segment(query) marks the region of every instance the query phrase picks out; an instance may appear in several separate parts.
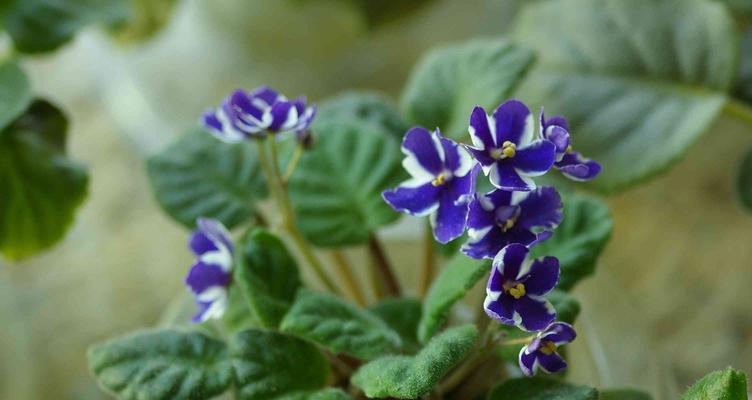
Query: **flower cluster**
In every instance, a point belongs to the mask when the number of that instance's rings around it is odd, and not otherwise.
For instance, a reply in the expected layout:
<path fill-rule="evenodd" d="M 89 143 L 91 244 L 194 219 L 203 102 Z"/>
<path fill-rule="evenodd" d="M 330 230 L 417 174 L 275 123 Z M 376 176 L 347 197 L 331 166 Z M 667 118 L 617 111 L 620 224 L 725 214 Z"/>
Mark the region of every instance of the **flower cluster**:
<path fill-rule="evenodd" d="M 560 270 L 558 258 L 548 257 L 532 260 L 528 259 L 530 248 L 550 237 L 563 218 L 561 197 L 554 187 L 537 187 L 533 178 L 544 174 L 553 168 L 558 169 L 565 177 L 580 181 L 592 179 L 601 171 L 599 164 L 573 151 L 568 123 L 559 115 L 546 120 L 542 110 L 537 135 L 533 115 L 525 104 L 514 99 L 503 103 L 489 116 L 481 106 L 472 110 L 469 121 L 469 129 L 472 145 L 462 145 L 441 136 L 438 129 L 432 133 L 421 127 L 411 128 L 404 137 L 402 149 L 406 156 L 402 165 L 411 174 L 411 179 L 382 194 L 385 201 L 397 211 L 419 216 L 429 216 L 435 239 L 443 244 L 459 237 L 467 230 L 468 238 L 461 250 L 470 257 L 480 259 L 493 259 L 484 302 L 484 310 L 492 319 L 536 334 L 520 352 L 519 362 L 522 372 L 529 376 L 540 370 L 552 374 L 566 367 L 566 363 L 556 352 L 558 347 L 572 341 L 576 335 L 574 329 L 566 323 L 556 321 L 556 313 L 552 305 L 545 297 L 558 283 Z M 475 177 L 480 168 L 496 189 L 484 194 L 475 192 Z"/>

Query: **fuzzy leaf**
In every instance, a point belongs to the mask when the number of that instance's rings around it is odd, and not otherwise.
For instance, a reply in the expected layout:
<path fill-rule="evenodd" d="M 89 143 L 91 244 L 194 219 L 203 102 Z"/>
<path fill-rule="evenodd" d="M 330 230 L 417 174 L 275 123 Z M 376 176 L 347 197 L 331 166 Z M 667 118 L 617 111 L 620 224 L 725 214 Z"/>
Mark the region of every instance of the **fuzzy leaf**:
<path fill-rule="evenodd" d="M 530 3 L 517 18 L 515 37 L 536 50 L 540 60 L 519 91 L 521 97 L 537 106 L 545 105 L 548 115 L 561 114 L 568 119 L 572 128 L 573 145 L 579 151 L 603 164 L 603 173 L 587 185 L 603 191 L 619 191 L 661 173 L 677 162 L 720 113 L 737 74 L 738 39 L 731 16 L 722 4 L 708 0 L 666 1 L 645 0 L 555 0 Z"/>
<path fill-rule="evenodd" d="M 736 186 L 738 197 L 741 203 L 748 211 L 752 212 L 752 148 L 750 148 L 744 157 L 739 170 L 736 181 Z"/>
<path fill-rule="evenodd" d="M 398 333 L 389 328 L 381 319 L 333 295 L 301 290 L 294 304 L 280 325 L 282 331 L 304 338 L 320 345 L 336 353 L 344 353 L 363 360 L 369 360 L 393 351 L 402 344 Z"/>
<path fill-rule="evenodd" d="M 198 399 L 211 398 L 224 392 L 232 383 L 232 371 L 224 343 L 197 332 L 184 332 L 173 330 L 139 332 L 91 347 L 88 352 L 88 359 L 90 367 L 101 387 L 121 400 Z"/>
<path fill-rule="evenodd" d="M 406 177 L 400 165 L 402 156 L 397 140 L 391 137 L 380 128 L 371 124 L 362 124 L 351 118 L 329 119 L 318 124 L 319 135 L 314 147 L 303 155 L 298 166 L 289 183 L 289 190 L 297 218 L 298 226 L 306 238 L 315 245 L 325 247 L 363 244 L 375 230 L 384 225 L 394 222 L 399 216 L 381 198 L 381 191 L 396 185 Z"/>
<path fill-rule="evenodd" d="M 351 400 L 351 397 L 340 389 L 327 388 L 322 390 L 309 392 L 303 392 L 287 395 L 280 397 L 274 399 L 276 400 Z"/>
<path fill-rule="evenodd" d="M 422 315 L 418 330 L 418 338 L 423 343 L 427 342 L 441 327 L 445 321 L 452 306 L 464 297 L 467 292 L 490 271 L 490 262 L 470 259 L 463 254 L 458 254 L 446 264 L 439 274 L 434 280 L 424 302 Z"/>
<path fill-rule="evenodd" d="M 378 127 L 401 142 L 403 136 L 410 127 L 396 108 L 389 99 L 377 92 L 359 91 L 348 91 L 328 99 L 319 105 L 318 111 L 313 124 L 313 130 L 321 135 L 327 135 L 326 131 L 319 129 L 319 127 L 326 129 L 326 121 L 331 119 L 338 120 L 344 118 L 351 118 L 356 120 L 360 123 L 372 124 Z"/>
<path fill-rule="evenodd" d="M 373 398 L 394 397 L 400 399 L 412 399 L 417 398 L 429 392 L 451 368 L 461 361 L 472 347 L 478 335 L 477 328 L 471 324 L 457 327 L 450 328 L 434 338 L 415 356 L 387 356 L 371 362 L 361 367 L 351 379 L 352 384 L 362 389 L 368 397 Z"/>
<path fill-rule="evenodd" d="M 234 275 L 235 280 L 258 320 L 266 327 L 277 327 L 284 316 L 294 302 L 296 293 L 301 284 L 297 263 L 289 253 L 283 242 L 276 236 L 263 229 L 256 229 L 251 232 L 236 246 Z"/>
<path fill-rule="evenodd" d="M 508 380 L 492 389 L 488 396 L 487 400 L 598 400 L 598 392 L 593 387 L 573 385 L 562 381 L 549 378 L 534 377 L 532 378 L 517 378 Z"/>
<path fill-rule="evenodd" d="M 554 256 L 559 259 L 561 272 L 558 288 L 562 290 L 570 290 L 577 282 L 593 273 L 595 268 L 597 259 L 610 238 L 613 226 L 608 206 L 601 200 L 594 197 L 578 194 L 571 194 L 564 197 L 564 219 L 551 238 L 535 246 L 531 252 L 531 257 Z"/>
<path fill-rule="evenodd" d="M 417 331 L 422 311 L 422 305 L 420 301 L 410 298 L 394 298 L 385 300 L 370 307 L 369 311 L 381 319 L 391 328 L 399 334 L 402 342 L 402 349 L 411 353 L 419 350 L 420 346 L 417 337 Z"/>
<path fill-rule="evenodd" d="M 601 391 L 598 400 L 652 400 L 652 397 L 647 393 L 641 391 L 630 389 L 610 389 Z"/>
<path fill-rule="evenodd" d="M 0 86 L 3 90 L 0 93 L 0 129 L 4 128 L 28 108 L 32 100 L 30 86 L 27 76 L 16 62 L 11 61 L 0 65 Z"/>
<path fill-rule="evenodd" d="M 579 302 L 572 296 L 566 292 L 558 289 L 555 289 L 546 296 L 555 308 L 557 316 L 557 320 L 571 324 L 573 324 L 580 312 L 581 308 Z"/>
<path fill-rule="evenodd" d="M 534 61 L 534 55 L 530 50 L 514 45 L 508 41 L 483 39 L 470 41 L 449 47 L 434 49 L 424 56 L 411 73 L 402 96 L 402 107 L 410 122 L 431 129 L 439 127 L 444 135 L 456 139 L 468 139 L 468 126 L 469 116 L 474 106 L 480 105 L 492 110 L 508 97 Z"/>
<path fill-rule="evenodd" d="M 266 185 L 259 166 L 256 150 L 250 141 L 237 144 L 229 144 L 221 142 L 202 129 L 194 129 L 181 137 L 173 144 L 148 160 L 147 169 L 153 190 L 159 203 L 167 214 L 185 226 L 191 228 L 195 226 L 195 222 L 198 217 L 214 218 L 220 221 L 230 229 L 248 220 L 254 213 L 256 200 L 267 196 Z"/>
<path fill-rule="evenodd" d="M 65 149 L 67 130 L 67 120 L 62 111 L 46 101 L 36 100 L 14 121 L 0 132 L 0 250 L 9 260 L 18 260 L 35 254 L 51 246 L 61 239 L 71 224 L 76 210 L 80 206 L 87 194 L 88 174 L 83 166 L 66 158 Z"/>
<path fill-rule="evenodd" d="M 682 400 L 747 400 L 747 387 L 746 376 L 742 372 L 729 368 L 725 368 L 727 369 L 715 371 L 707 375 L 694 384 L 682 397 Z"/>
<path fill-rule="evenodd" d="M 324 357 L 314 345 L 300 339 L 277 332 L 257 329 L 251 329 L 239 333 L 233 336 L 229 345 L 236 389 L 236 398 L 243 400 L 275 400 L 323 388 L 328 376 L 328 365 Z"/>

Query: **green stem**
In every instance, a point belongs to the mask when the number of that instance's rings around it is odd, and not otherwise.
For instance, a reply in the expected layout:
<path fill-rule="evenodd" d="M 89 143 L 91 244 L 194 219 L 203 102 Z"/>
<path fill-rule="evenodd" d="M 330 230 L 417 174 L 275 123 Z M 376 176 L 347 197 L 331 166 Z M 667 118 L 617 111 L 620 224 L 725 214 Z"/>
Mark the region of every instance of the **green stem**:
<path fill-rule="evenodd" d="M 389 294 L 395 297 L 399 297 L 401 292 L 399 284 L 397 279 L 393 272 L 385 253 L 383 247 L 380 243 L 376 235 L 372 233 L 369 237 L 368 243 L 368 247 L 374 261 L 376 268 L 383 279 Z"/>
<path fill-rule="evenodd" d="M 524 345 L 529 344 L 536 336 L 534 335 L 522 338 L 507 340 L 504 341 L 499 344 L 502 346 L 511 346 L 523 344 Z"/>
<path fill-rule="evenodd" d="M 364 307 L 366 304 L 365 298 L 363 297 L 363 293 L 358 284 L 352 269 L 345 256 L 340 250 L 332 250 L 330 253 L 334 262 L 334 264 L 343 280 L 348 291 L 357 304 Z"/>
<path fill-rule="evenodd" d="M 728 114 L 737 118 L 749 124 L 752 124 L 752 107 L 744 103 L 737 100 L 732 99 L 728 99 L 724 107 L 724 111 Z"/>
<path fill-rule="evenodd" d="M 421 297 L 425 297 L 429 288 L 434 274 L 435 252 L 433 241 L 433 234 L 430 225 L 426 224 L 425 234 L 423 240 L 424 255 L 422 267 L 420 271 L 418 292 Z"/>
<path fill-rule="evenodd" d="M 304 149 L 303 145 L 299 143 L 296 147 L 291 159 L 288 163 L 283 177 L 283 181 L 284 183 L 288 182 L 290 178 L 294 172 L 298 164 L 303 153 Z"/>

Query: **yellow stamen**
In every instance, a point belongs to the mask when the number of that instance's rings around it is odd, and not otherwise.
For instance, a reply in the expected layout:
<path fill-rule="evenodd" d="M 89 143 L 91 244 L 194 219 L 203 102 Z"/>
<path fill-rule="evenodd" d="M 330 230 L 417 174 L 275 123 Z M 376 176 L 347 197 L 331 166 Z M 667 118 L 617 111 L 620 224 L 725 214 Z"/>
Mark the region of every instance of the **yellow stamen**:
<path fill-rule="evenodd" d="M 503 225 L 500 226 L 500 227 L 504 233 L 505 232 L 512 228 L 515 224 L 517 222 L 518 216 L 515 216 L 505 221 Z"/>
<path fill-rule="evenodd" d="M 432 185 L 435 187 L 442 185 L 446 182 L 446 178 L 445 178 L 444 174 L 440 174 L 440 175 L 436 177 L 437 178 L 432 181 Z"/>
<path fill-rule="evenodd" d="M 515 299 L 519 299 L 525 295 L 526 293 L 525 287 L 523 283 L 519 283 L 514 287 L 513 287 L 508 290 L 509 294 L 515 298 Z"/>
<path fill-rule="evenodd" d="M 571 145 L 567 145 L 569 146 L 565 149 L 565 152 L 570 153 L 574 150 L 573 149 Z"/>
<path fill-rule="evenodd" d="M 544 342 L 540 349 L 541 352 L 546 355 L 550 355 L 555 353 L 557 349 L 557 346 L 551 341 L 548 341 Z"/>
<path fill-rule="evenodd" d="M 516 145 L 513 143 L 509 141 L 505 141 L 502 145 L 502 151 L 503 155 L 507 158 L 513 158 L 516 154 Z"/>

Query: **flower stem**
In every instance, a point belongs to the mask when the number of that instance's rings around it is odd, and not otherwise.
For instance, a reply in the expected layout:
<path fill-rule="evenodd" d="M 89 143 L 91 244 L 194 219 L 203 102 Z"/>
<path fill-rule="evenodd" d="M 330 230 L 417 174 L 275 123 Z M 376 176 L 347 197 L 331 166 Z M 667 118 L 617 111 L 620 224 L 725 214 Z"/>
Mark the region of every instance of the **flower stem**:
<path fill-rule="evenodd" d="M 303 144 L 298 143 L 295 149 L 291 159 L 287 164 L 283 178 L 282 178 L 284 183 L 288 182 L 290 178 L 294 172 L 299 162 L 304 150 Z"/>
<path fill-rule="evenodd" d="M 431 227 L 427 223 L 423 240 L 424 255 L 422 267 L 420 271 L 418 292 L 421 297 L 425 297 L 429 288 L 434 274 L 435 252 L 433 241 L 433 235 Z"/>
<path fill-rule="evenodd" d="M 336 294 L 341 294 L 340 290 L 335 285 L 322 266 L 307 241 L 303 238 L 294 221 L 294 214 L 288 197 L 279 173 L 279 166 L 277 160 L 275 141 L 275 136 L 269 136 L 266 140 L 269 145 L 271 155 L 270 159 L 266 154 L 266 149 L 263 142 L 259 141 L 259 159 L 278 210 L 282 218 L 282 227 L 288 234 L 298 249 L 300 253 L 322 282 L 330 291 Z"/>
<path fill-rule="evenodd" d="M 724 111 L 730 115 L 735 117 L 745 122 L 745 123 L 752 124 L 752 106 L 751 106 L 739 101 L 731 99 L 727 99 L 724 107 Z"/>
<path fill-rule="evenodd" d="M 353 271 L 344 254 L 338 250 L 332 250 L 330 253 L 334 262 L 334 264 L 338 271 L 340 276 L 343 278 L 345 285 L 351 296 L 359 306 L 365 306 L 366 302 Z"/>
<path fill-rule="evenodd" d="M 382 246 L 379 241 L 376 235 L 372 233 L 369 237 L 368 243 L 368 247 L 377 269 L 384 281 L 389 294 L 394 297 L 399 297 L 401 292 L 398 281 L 393 272 Z"/>
<path fill-rule="evenodd" d="M 535 337 L 535 335 L 526 337 L 514 339 L 506 340 L 500 343 L 501 346 L 511 346 L 523 344 L 524 345 L 529 344 Z"/>

